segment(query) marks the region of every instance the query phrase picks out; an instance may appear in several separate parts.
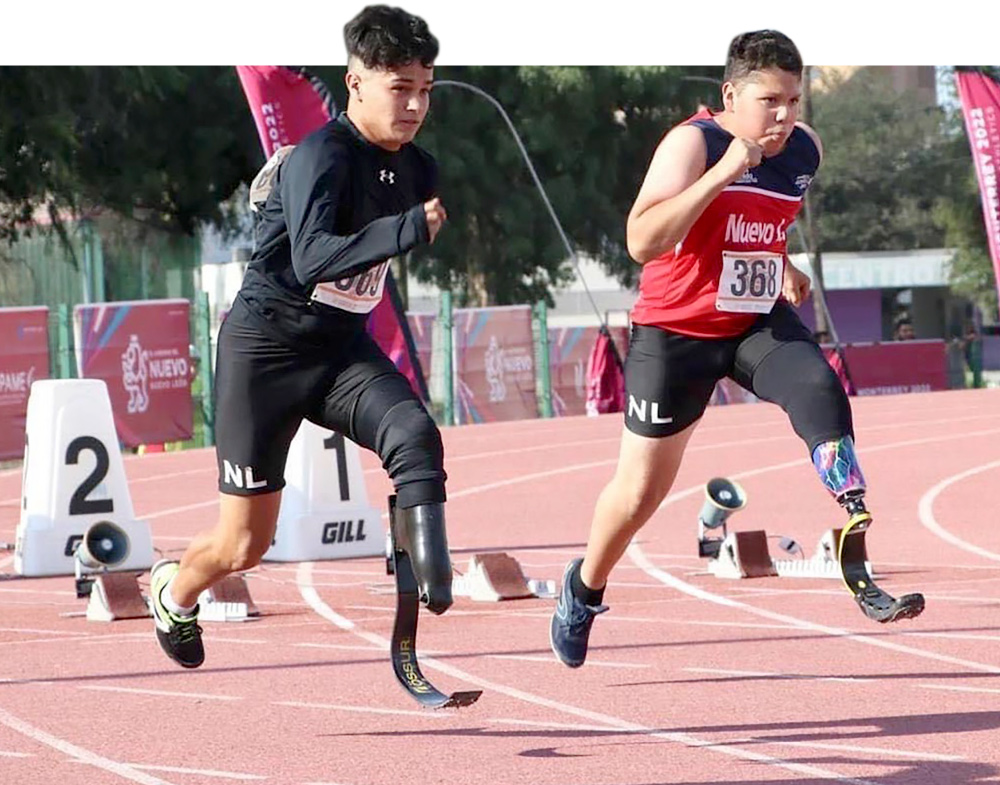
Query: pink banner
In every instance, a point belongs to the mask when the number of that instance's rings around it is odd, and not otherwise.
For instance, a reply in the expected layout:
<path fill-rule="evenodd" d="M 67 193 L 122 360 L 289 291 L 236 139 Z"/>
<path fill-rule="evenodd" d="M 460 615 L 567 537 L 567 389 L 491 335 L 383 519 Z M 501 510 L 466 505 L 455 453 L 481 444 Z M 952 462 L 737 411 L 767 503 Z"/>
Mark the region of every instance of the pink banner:
<path fill-rule="evenodd" d="M 193 431 L 191 384 L 194 371 L 190 358 L 189 302 L 185 300 L 162 300 L 82 305 L 74 309 L 77 362 L 80 377 L 103 379 L 107 385 L 119 440 L 128 447 L 191 439 Z"/>
<path fill-rule="evenodd" d="M 48 317 L 48 307 L 32 307 L 28 308 L 0 308 L 0 459 L 23 458 L 25 443 L 25 427 L 27 404 L 31 384 L 35 380 L 49 378 Z"/>
<path fill-rule="evenodd" d="M 537 418 L 538 412 L 535 385 L 534 350 L 530 306 L 512 306 L 477 309 L 457 309 L 453 311 L 457 414 L 459 423 L 476 423 Z"/>
<path fill-rule="evenodd" d="M 936 391 L 949 389 L 946 342 L 942 340 L 911 340 L 894 342 L 863 344 L 850 344 L 844 347 L 846 365 L 857 395 L 876 395 Z"/>
<path fill-rule="evenodd" d="M 980 188 L 984 219 L 997 287 L 1000 293 L 1000 195 L 997 176 L 1000 169 L 1000 84 L 981 72 L 959 70 L 956 74 L 965 123 Z"/>
<path fill-rule="evenodd" d="M 587 414 L 588 364 L 599 333 L 599 327 L 549 328 L 549 357 L 553 412 L 554 416 L 568 416 Z M 627 346 L 627 327 L 611 327 L 611 334 L 621 356 L 622 347 Z"/>
<path fill-rule="evenodd" d="M 303 137 L 322 126 L 331 119 L 329 96 L 321 83 L 305 74 L 282 66 L 235 66 L 251 109 L 267 159 L 281 146 L 298 143 Z"/>

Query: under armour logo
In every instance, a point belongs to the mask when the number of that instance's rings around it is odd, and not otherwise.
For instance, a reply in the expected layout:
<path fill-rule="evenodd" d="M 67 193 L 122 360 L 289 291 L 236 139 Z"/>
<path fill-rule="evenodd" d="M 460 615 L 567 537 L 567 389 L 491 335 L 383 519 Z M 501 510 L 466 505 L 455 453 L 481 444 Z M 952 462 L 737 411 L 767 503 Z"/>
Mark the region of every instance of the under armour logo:
<path fill-rule="evenodd" d="M 379 172 L 379 181 L 385 183 L 394 184 L 395 174 L 392 170 L 382 169 Z"/>

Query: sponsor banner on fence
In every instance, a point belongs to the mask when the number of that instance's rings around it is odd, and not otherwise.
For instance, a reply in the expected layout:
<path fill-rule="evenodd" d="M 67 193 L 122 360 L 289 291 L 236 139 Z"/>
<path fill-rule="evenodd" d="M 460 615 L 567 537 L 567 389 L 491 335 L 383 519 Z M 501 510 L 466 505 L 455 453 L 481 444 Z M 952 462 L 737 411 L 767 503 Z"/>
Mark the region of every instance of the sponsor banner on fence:
<path fill-rule="evenodd" d="M 22 458 L 24 454 L 27 402 L 32 381 L 49 378 L 48 307 L 32 307 L 28 308 L 0 308 L 0 459 Z"/>
<path fill-rule="evenodd" d="M 534 352 L 531 311 L 529 305 L 475 309 L 456 309 L 453 313 L 453 338 L 457 415 L 459 423 L 476 423 L 536 418 L 538 414 L 535 385 Z"/>
<path fill-rule="evenodd" d="M 945 390 L 949 388 L 946 343 L 942 340 L 911 340 L 906 341 L 864 344 L 849 344 L 844 349 L 847 370 L 857 395 L 877 395 Z"/>
<path fill-rule="evenodd" d="M 74 313 L 77 363 L 80 377 L 103 379 L 107 385 L 119 440 L 127 446 L 191 439 L 193 431 L 193 412 L 190 383 L 195 373 L 190 357 L 189 301 L 180 299 L 96 304 L 76 306 Z"/>

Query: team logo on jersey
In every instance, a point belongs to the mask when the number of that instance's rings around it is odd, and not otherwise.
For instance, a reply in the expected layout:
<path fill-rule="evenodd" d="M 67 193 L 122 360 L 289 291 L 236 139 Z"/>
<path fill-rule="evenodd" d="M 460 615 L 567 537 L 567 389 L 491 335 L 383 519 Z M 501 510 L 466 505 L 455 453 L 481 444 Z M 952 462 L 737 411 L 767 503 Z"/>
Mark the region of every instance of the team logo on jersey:
<path fill-rule="evenodd" d="M 743 244 L 762 244 L 769 245 L 775 241 L 784 242 L 786 237 L 785 219 L 781 219 L 777 224 L 769 222 L 748 220 L 743 213 L 738 215 L 730 214 L 726 225 L 725 242 Z"/>
<path fill-rule="evenodd" d="M 758 177 L 750 170 L 748 170 L 736 180 L 734 182 L 735 185 L 754 185 L 758 184 Z"/>
<path fill-rule="evenodd" d="M 811 175 L 803 174 L 796 177 L 795 184 L 800 193 L 804 193 L 810 185 L 813 178 Z"/>
<path fill-rule="evenodd" d="M 395 172 L 387 169 L 381 169 L 379 172 L 379 178 L 380 182 L 384 183 L 388 183 L 389 185 L 393 185 L 395 180 Z"/>

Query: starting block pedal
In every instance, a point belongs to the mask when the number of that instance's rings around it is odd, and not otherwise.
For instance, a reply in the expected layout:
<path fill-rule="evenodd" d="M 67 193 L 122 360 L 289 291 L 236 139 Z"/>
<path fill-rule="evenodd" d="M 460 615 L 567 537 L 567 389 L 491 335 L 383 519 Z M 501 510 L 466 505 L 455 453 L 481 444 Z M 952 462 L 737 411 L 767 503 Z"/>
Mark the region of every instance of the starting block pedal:
<path fill-rule="evenodd" d="M 819 578 L 842 579 L 837 552 L 842 529 L 827 529 L 821 537 L 814 555 L 807 559 L 771 559 L 766 534 L 763 530 L 746 532 L 731 532 L 721 542 L 717 556 L 708 561 L 709 572 L 717 577 L 734 579 L 775 576 L 793 578 Z M 874 575 L 874 569 L 866 557 L 865 565 L 870 575 Z"/>
<path fill-rule="evenodd" d="M 820 538 L 814 556 L 808 559 L 775 560 L 774 564 L 779 576 L 784 577 L 843 579 L 838 557 L 838 545 L 842 532 L 841 528 L 827 529 Z M 874 569 L 865 552 L 864 562 L 869 575 L 874 575 Z"/>
<path fill-rule="evenodd" d="M 708 570 L 717 577 L 735 579 L 773 576 L 777 575 L 768 547 L 766 531 L 761 530 L 740 532 L 732 532 L 726 535 L 720 546 L 718 556 L 708 561 Z"/>
<path fill-rule="evenodd" d="M 554 581 L 529 581 L 525 576 L 518 561 L 504 552 L 475 554 L 470 558 L 466 574 L 453 577 L 452 591 L 455 596 L 464 596 L 476 601 L 493 602 L 503 600 L 546 596 L 554 593 Z M 549 583 L 553 584 L 550 591 Z"/>
<path fill-rule="evenodd" d="M 150 617 L 151 613 L 146 600 L 142 594 L 137 579 L 137 574 L 125 572 L 113 572 L 94 576 L 86 612 L 86 620 L 107 622 L 123 619 L 132 619 Z"/>
<path fill-rule="evenodd" d="M 261 615 L 252 599 L 244 575 L 229 575 L 199 596 L 199 621 L 217 622 L 244 621 Z"/>

